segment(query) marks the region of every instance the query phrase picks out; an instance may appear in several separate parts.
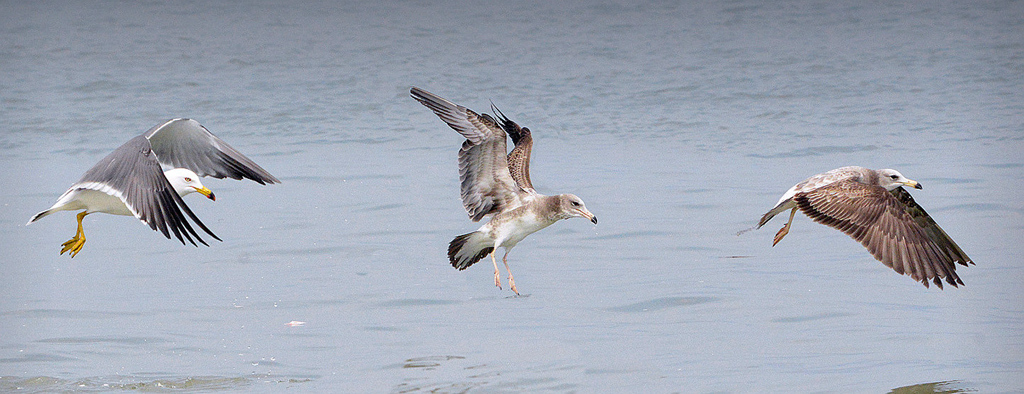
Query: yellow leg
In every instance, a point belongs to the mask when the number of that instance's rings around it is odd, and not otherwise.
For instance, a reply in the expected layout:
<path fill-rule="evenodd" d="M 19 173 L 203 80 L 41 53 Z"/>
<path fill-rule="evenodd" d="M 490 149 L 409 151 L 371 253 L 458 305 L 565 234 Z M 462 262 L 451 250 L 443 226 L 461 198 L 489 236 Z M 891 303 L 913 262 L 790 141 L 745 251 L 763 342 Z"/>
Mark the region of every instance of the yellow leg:
<path fill-rule="evenodd" d="M 507 249 L 505 253 L 503 256 L 503 262 L 506 268 L 506 270 L 509 274 L 509 281 L 511 290 L 517 294 L 515 295 L 520 295 L 516 288 L 513 276 L 511 272 L 508 264 L 507 261 L 508 250 Z"/>
<path fill-rule="evenodd" d="M 84 218 L 88 213 L 88 211 L 83 211 L 77 215 L 77 219 L 78 225 L 76 234 L 74 237 L 62 244 L 63 247 L 60 253 L 61 255 L 69 251 L 72 258 L 80 251 L 86 242 L 86 238 L 84 234 L 83 226 L 82 222 Z"/>
<path fill-rule="evenodd" d="M 495 284 L 500 290 L 501 288 L 500 276 L 494 255 L 494 251 L 492 250 L 491 254 L 490 254 L 495 271 L 494 274 Z"/>
<path fill-rule="evenodd" d="M 796 212 L 797 208 L 793 208 L 790 214 L 789 219 L 782 229 L 780 229 L 774 238 L 773 247 L 779 242 L 780 242 L 783 237 L 788 234 L 790 227 Z"/>

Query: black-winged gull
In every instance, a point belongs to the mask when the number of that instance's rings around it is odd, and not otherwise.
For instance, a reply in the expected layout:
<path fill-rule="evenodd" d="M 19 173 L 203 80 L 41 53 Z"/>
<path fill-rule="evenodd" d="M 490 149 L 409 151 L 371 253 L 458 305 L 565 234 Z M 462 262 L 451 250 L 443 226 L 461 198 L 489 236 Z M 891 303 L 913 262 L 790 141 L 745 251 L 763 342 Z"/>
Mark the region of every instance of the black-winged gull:
<path fill-rule="evenodd" d="M 505 248 L 503 262 L 509 275 L 510 289 L 518 295 L 514 280 L 507 262 L 508 252 L 527 236 L 560 220 L 583 216 L 596 224 L 598 218 L 589 212 L 580 198 L 571 194 L 549 196 L 541 195 L 534 190 L 529 174 L 529 164 L 533 138 L 528 128 L 523 128 L 507 118 L 492 104 L 492 108 L 500 122 L 486 114 L 480 114 L 424 90 L 412 87 L 411 96 L 430 109 L 453 129 L 466 138 L 459 153 L 459 163 L 462 201 L 471 219 L 476 222 L 489 215 L 491 219 L 476 231 L 453 238 L 448 249 L 448 256 L 453 268 L 463 270 L 490 254 L 494 268 L 495 285 L 501 288 L 500 275 L 493 252 L 499 247 Z M 510 136 L 515 146 L 507 155 L 506 133 Z"/>
<path fill-rule="evenodd" d="M 889 169 L 875 170 L 854 166 L 840 168 L 810 177 L 789 189 L 772 209 L 762 216 L 757 226 L 758 229 L 779 213 L 791 210 L 788 221 L 774 238 L 773 247 L 787 234 L 797 209 L 815 221 L 840 230 L 863 244 L 875 258 L 899 273 L 908 275 L 928 287 L 930 280 L 941 289 L 943 279 L 955 287 L 964 284 L 956 273 L 956 263 L 966 266 L 974 263 L 964 252 L 936 223 L 902 186 L 923 188 L 918 182 L 908 179 L 896 170 Z"/>
<path fill-rule="evenodd" d="M 200 183 L 199 176 L 239 179 L 247 178 L 262 184 L 281 182 L 251 160 L 211 133 L 195 120 L 179 118 L 161 123 L 122 145 L 86 172 L 79 181 L 64 193 L 52 207 L 33 216 L 28 225 L 52 213 L 67 210 L 84 210 L 77 215 L 78 227 L 75 237 L 64 243 L 61 254 L 68 251 L 73 258 L 82 248 L 86 240 L 82 225 L 85 216 L 95 212 L 134 216 L 171 239 L 171 231 L 184 245 L 186 240 L 196 246 L 194 239 L 208 246 L 184 217 L 183 211 L 203 230 L 215 239 L 221 240 L 200 221 L 180 197 L 197 191 L 214 201 L 214 193 Z"/>

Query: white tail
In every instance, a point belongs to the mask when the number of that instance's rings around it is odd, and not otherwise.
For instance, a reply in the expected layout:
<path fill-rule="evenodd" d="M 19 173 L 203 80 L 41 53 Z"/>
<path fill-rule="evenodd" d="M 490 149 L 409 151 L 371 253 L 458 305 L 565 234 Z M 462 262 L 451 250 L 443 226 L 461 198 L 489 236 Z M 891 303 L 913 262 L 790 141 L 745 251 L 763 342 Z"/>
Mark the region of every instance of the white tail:
<path fill-rule="evenodd" d="M 31 218 L 26 224 L 26 226 L 31 224 L 36 221 L 57 211 L 58 210 L 50 209 L 46 210 L 38 213 Z"/>

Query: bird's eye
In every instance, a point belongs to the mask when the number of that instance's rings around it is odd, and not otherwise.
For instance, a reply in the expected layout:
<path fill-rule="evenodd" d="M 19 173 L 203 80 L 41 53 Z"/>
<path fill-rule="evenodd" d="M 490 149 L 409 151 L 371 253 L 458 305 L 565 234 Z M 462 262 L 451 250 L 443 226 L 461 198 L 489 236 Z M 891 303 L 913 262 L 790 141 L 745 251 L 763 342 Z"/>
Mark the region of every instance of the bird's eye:
<path fill-rule="evenodd" d="M 192 182 L 192 179 L 190 177 L 186 177 L 184 178 L 185 182 Z"/>
<path fill-rule="evenodd" d="M 896 175 L 890 175 L 890 178 L 894 180 L 896 180 L 900 177 Z"/>
<path fill-rule="evenodd" d="M 571 205 L 575 207 L 581 206 L 579 205 L 581 204 L 575 201 L 571 201 Z"/>

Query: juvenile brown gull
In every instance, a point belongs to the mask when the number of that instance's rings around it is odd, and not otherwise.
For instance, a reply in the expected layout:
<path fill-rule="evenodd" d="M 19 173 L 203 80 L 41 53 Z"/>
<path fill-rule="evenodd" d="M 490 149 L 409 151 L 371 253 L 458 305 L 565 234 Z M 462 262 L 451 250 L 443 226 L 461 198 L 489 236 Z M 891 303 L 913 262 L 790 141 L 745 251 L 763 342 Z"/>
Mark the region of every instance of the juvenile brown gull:
<path fill-rule="evenodd" d="M 448 256 L 453 268 L 463 270 L 490 254 L 495 271 L 494 276 L 496 286 L 501 288 L 500 275 L 493 252 L 499 247 L 506 248 L 503 258 L 511 290 L 519 295 L 507 261 L 508 252 L 527 236 L 560 220 L 583 216 L 595 224 L 598 218 L 589 212 L 580 198 L 571 194 L 545 196 L 536 192 L 530 180 L 529 165 L 532 143 L 530 129 L 521 127 L 507 117 L 491 104 L 497 120 L 486 114 L 480 114 L 421 89 L 412 87 L 411 96 L 430 109 L 453 129 L 466 138 L 459 153 L 459 163 L 462 201 L 471 219 L 476 222 L 491 214 L 492 219 L 474 232 L 458 236 L 449 245 Z M 511 137 L 515 147 L 507 155 L 506 134 Z"/>
<path fill-rule="evenodd" d="M 261 184 L 276 183 L 280 181 L 194 120 L 179 118 L 164 122 L 125 143 L 95 165 L 64 193 L 52 207 L 33 216 L 27 225 L 55 212 L 67 210 L 84 210 L 77 215 L 78 226 L 76 235 L 62 245 L 61 254 L 69 251 L 72 258 L 81 250 L 86 241 L 82 225 L 85 216 L 95 212 L 133 216 L 170 239 L 172 232 L 184 244 L 186 240 L 195 245 L 193 238 L 204 245 L 208 245 L 197 233 L 185 218 L 185 213 L 203 230 L 215 239 L 221 240 L 200 221 L 180 197 L 197 192 L 215 201 L 215 194 L 201 184 L 199 176 L 239 179 L 248 178 Z"/>
<path fill-rule="evenodd" d="M 923 189 L 920 184 L 891 169 L 874 170 L 850 165 L 813 176 L 795 185 L 784 194 L 775 207 L 762 216 L 757 226 L 758 229 L 779 213 L 790 210 L 789 220 L 775 236 L 773 246 L 787 235 L 797 208 L 814 221 L 839 229 L 864 245 L 874 257 L 898 273 L 907 275 L 929 287 L 929 280 L 942 289 L 942 279 L 955 287 L 964 284 L 956 273 L 956 263 L 966 266 L 974 264 L 961 248 L 951 239 L 902 186 Z"/>

